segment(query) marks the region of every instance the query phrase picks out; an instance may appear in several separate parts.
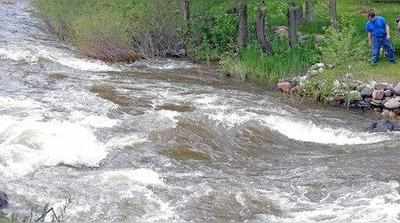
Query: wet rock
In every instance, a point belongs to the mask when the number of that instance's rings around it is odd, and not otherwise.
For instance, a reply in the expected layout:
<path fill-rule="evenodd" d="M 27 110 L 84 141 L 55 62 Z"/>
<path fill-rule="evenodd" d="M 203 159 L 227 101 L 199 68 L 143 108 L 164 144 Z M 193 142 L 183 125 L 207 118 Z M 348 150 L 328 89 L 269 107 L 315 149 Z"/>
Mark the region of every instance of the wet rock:
<path fill-rule="evenodd" d="M 362 109 L 362 110 L 366 110 L 371 108 L 371 104 L 369 102 L 362 100 L 363 101 L 359 101 L 356 103 L 356 107 Z"/>
<path fill-rule="evenodd" d="M 388 109 L 396 109 L 400 108 L 400 97 L 396 97 L 396 98 L 389 99 L 385 104 L 384 102 L 384 107 Z"/>
<path fill-rule="evenodd" d="M 375 89 L 378 90 L 384 90 L 388 88 L 388 84 L 384 83 L 379 83 L 375 84 Z"/>
<path fill-rule="evenodd" d="M 384 98 L 385 94 L 383 89 L 381 90 L 374 90 L 372 94 L 372 98 L 375 100 L 382 100 Z"/>
<path fill-rule="evenodd" d="M 396 85 L 393 89 L 395 95 L 400 96 L 400 83 Z"/>
<path fill-rule="evenodd" d="M 370 104 L 376 107 L 382 107 L 383 105 L 383 101 L 382 100 L 378 100 L 372 99 L 374 100 L 371 100 Z"/>
<path fill-rule="evenodd" d="M 396 115 L 396 116 L 400 116 L 400 108 L 396 108 L 398 109 L 393 109 L 393 113 L 397 114 Z"/>
<path fill-rule="evenodd" d="M 384 96 L 387 97 L 391 97 L 393 94 L 392 90 L 384 90 Z"/>
<path fill-rule="evenodd" d="M 180 112 L 192 112 L 196 109 L 190 105 L 182 104 L 183 105 L 171 104 L 164 104 L 156 107 L 155 110 L 164 110 Z"/>
<path fill-rule="evenodd" d="M 8 198 L 7 194 L 1 191 L 0 192 L 0 209 L 3 209 L 8 207 Z"/>
<path fill-rule="evenodd" d="M 371 97 L 373 92 L 373 89 L 372 89 L 368 87 L 364 87 L 361 91 L 360 93 L 363 98 L 367 97 Z"/>
<path fill-rule="evenodd" d="M 294 87 L 294 84 L 292 82 L 288 81 L 281 81 L 283 82 L 279 82 L 277 85 L 277 88 L 283 93 L 290 94 L 290 90 Z"/>
<path fill-rule="evenodd" d="M 368 131 L 373 132 L 387 132 L 396 131 L 400 131 L 400 126 L 397 124 L 387 120 L 383 121 L 378 121 L 373 123 L 368 127 Z"/>
<path fill-rule="evenodd" d="M 361 95 L 359 91 L 354 91 L 356 90 L 349 92 L 347 96 L 347 100 L 351 102 L 358 101 L 362 100 L 362 99 Z"/>

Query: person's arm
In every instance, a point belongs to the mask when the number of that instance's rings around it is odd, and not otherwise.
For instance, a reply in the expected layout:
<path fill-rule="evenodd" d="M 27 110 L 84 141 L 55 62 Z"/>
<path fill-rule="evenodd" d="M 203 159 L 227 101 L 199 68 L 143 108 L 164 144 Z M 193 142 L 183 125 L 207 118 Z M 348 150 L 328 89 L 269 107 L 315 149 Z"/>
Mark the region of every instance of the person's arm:
<path fill-rule="evenodd" d="M 391 38 L 390 33 L 390 29 L 389 25 L 386 25 L 386 27 L 387 39 L 390 39 Z"/>
<path fill-rule="evenodd" d="M 397 23 L 397 28 L 400 33 L 400 19 Z"/>
<path fill-rule="evenodd" d="M 372 36 L 371 32 L 368 32 L 368 43 L 371 48 L 372 45 Z"/>

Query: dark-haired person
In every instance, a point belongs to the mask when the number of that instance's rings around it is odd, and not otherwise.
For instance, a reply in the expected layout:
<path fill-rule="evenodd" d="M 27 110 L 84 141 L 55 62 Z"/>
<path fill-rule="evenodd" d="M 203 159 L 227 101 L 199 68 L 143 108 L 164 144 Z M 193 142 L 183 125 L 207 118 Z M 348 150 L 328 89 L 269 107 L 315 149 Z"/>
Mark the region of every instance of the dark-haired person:
<path fill-rule="evenodd" d="M 400 32 L 400 16 L 398 16 L 396 20 L 397 28 L 398 32 Z"/>
<path fill-rule="evenodd" d="M 385 50 L 388 58 L 391 63 L 396 63 L 395 53 L 394 48 L 391 42 L 390 37 L 390 30 L 389 26 L 386 22 L 385 18 L 381 16 L 377 16 L 373 10 L 368 13 L 368 21 L 366 25 L 366 31 L 368 32 L 368 36 L 369 44 L 372 48 L 372 64 L 377 64 L 379 60 L 380 56 L 380 51 L 382 47 Z"/>

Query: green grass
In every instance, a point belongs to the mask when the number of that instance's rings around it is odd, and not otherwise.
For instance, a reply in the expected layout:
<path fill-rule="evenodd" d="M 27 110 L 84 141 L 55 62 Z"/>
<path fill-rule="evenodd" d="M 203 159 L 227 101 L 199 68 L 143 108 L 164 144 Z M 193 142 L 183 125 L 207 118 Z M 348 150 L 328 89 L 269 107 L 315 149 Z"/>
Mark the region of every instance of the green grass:
<path fill-rule="evenodd" d="M 240 76 L 241 79 L 254 81 L 269 84 L 274 84 L 282 79 L 288 79 L 305 72 L 311 64 L 318 62 L 318 54 L 315 49 L 306 47 L 290 48 L 286 48 L 286 41 L 275 41 L 274 48 L 275 53 L 273 55 L 269 56 L 261 52 L 261 50 L 255 46 L 244 49 L 238 57 L 227 56 L 223 58 L 221 62 L 222 68 L 225 72 L 234 75 Z"/>

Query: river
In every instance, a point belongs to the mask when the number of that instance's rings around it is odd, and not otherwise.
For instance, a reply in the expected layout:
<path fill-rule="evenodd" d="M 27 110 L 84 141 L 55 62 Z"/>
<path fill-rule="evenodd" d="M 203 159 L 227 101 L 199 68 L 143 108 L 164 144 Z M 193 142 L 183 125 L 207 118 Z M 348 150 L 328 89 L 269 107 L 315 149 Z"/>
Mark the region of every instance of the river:
<path fill-rule="evenodd" d="M 45 30 L 42 22 L 33 15 L 33 11 L 28 0 L 1 0 L 0 8 L 0 189 L 9 195 L 10 207 L 3 211 L 29 217 L 31 211 L 37 217 L 46 204 L 54 209 L 58 216 L 68 223 L 174 222 L 179 223 L 227 222 L 266 223 L 379 223 L 400 222 L 400 196 L 399 192 L 400 168 L 400 143 L 398 134 L 369 133 L 365 130 L 372 118 L 340 110 L 296 105 L 256 86 L 222 78 L 215 69 L 182 61 L 156 60 L 127 65 L 111 65 L 81 57 L 75 49 L 60 42 Z M 45 222 L 52 221 L 49 215 Z"/>

